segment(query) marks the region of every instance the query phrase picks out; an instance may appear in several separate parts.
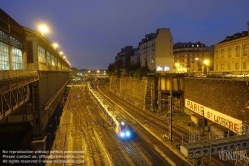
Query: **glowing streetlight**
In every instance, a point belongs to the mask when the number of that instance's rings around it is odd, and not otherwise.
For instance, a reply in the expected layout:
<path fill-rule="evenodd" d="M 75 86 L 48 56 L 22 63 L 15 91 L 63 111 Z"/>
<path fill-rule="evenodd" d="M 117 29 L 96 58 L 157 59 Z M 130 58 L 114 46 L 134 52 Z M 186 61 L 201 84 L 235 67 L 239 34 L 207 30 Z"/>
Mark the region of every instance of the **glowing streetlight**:
<path fill-rule="evenodd" d="M 57 43 L 53 43 L 53 47 L 56 48 L 59 46 Z"/>
<path fill-rule="evenodd" d="M 206 59 L 202 62 L 207 66 L 209 65 L 209 60 Z"/>
<path fill-rule="evenodd" d="M 47 26 L 43 24 L 42 25 L 38 25 L 40 26 L 38 27 L 40 32 L 42 33 L 43 36 L 45 32 L 46 34 L 49 30 Z"/>
<path fill-rule="evenodd" d="M 62 53 L 64 52 L 59 52 L 60 55 L 64 54 Z"/>

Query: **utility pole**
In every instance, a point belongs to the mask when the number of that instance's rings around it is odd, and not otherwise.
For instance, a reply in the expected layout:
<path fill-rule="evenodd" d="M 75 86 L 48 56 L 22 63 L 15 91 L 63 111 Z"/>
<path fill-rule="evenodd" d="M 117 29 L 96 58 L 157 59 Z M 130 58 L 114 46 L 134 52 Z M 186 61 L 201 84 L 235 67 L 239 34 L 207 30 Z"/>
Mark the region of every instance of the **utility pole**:
<path fill-rule="evenodd" d="M 172 110 L 173 106 L 172 101 L 172 89 L 170 92 L 170 96 L 168 97 L 169 105 L 169 130 L 170 134 L 169 137 L 169 141 L 172 142 Z"/>

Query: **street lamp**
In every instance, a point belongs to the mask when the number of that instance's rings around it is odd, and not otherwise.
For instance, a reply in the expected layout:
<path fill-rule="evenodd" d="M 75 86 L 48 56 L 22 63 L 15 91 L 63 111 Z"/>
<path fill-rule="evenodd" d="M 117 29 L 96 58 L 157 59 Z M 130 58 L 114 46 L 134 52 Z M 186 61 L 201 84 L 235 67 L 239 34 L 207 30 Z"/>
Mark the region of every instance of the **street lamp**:
<path fill-rule="evenodd" d="M 58 44 L 57 43 L 53 43 L 53 47 L 56 48 L 58 47 Z"/>
<path fill-rule="evenodd" d="M 43 36 L 45 32 L 46 34 L 49 30 L 47 26 L 43 24 L 40 24 L 42 25 L 38 25 L 40 26 L 38 27 L 40 32 L 41 32 L 41 33 Z"/>
<path fill-rule="evenodd" d="M 179 73 L 179 68 L 180 64 L 179 63 L 175 63 L 176 72 L 177 70 Z"/>
<path fill-rule="evenodd" d="M 205 74 L 205 68 L 206 66 L 206 74 L 208 74 L 208 71 L 209 67 L 208 69 L 209 64 L 209 60 L 207 59 L 206 58 L 203 62 L 205 66 L 204 65 L 204 71 L 203 71 Z"/>

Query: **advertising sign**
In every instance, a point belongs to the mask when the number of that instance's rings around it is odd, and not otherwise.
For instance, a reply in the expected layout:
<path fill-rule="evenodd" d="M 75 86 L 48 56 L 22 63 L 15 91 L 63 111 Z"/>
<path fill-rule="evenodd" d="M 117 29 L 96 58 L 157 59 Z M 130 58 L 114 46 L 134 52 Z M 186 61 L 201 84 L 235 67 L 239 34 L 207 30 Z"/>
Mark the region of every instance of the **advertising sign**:
<path fill-rule="evenodd" d="M 197 103 L 190 100 L 189 99 L 185 99 L 185 107 L 198 114 L 205 117 L 207 119 L 218 124 L 227 128 L 231 130 L 236 133 L 241 134 L 242 130 L 241 132 L 242 121 L 227 115 L 212 109 Z"/>

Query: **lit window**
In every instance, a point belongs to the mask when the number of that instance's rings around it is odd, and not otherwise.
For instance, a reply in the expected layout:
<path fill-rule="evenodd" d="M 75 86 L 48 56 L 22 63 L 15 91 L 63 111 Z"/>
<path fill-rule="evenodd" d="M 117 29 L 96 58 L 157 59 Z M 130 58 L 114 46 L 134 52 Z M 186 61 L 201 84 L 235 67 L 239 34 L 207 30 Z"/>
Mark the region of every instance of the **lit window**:
<path fill-rule="evenodd" d="M 51 55 L 48 51 L 47 53 L 47 61 L 48 65 L 51 65 Z"/>
<path fill-rule="evenodd" d="M 10 69 L 9 62 L 9 46 L 7 44 L 0 42 L 0 70 L 8 70 Z"/>
<path fill-rule="evenodd" d="M 21 50 L 14 47 L 12 47 L 12 63 L 14 71 L 16 69 L 22 69 L 22 51 Z"/>
<path fill-rule="evenodd" d="M 196 46 L 199 47 L 199 45 Z"/>
<path fill-rule="evenodd" d="M 39 46 L 38 47 L 38 52 L 39 62 L 44 63 L 46 63 L 45 50 L 43 47 Z"/>

